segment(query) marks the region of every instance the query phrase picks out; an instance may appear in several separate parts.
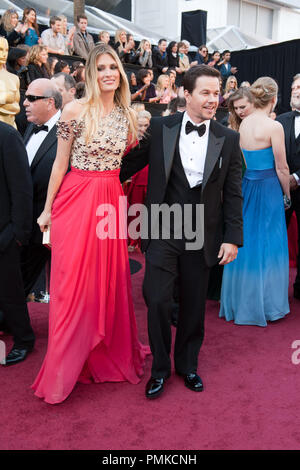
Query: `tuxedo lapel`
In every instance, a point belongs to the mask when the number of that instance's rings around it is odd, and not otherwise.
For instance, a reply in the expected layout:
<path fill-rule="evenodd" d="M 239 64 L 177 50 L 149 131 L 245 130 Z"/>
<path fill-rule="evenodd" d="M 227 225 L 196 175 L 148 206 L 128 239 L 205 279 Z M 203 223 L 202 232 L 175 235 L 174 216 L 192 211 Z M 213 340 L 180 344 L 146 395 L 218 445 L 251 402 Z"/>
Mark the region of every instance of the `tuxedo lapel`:
<path fill-rule="evenodd" d="M 47 152 L 50 147 L 56 142 L 56 132 L 57 128 L 55 124 L 45 138 L 37 151 L 35 156 L 31 164 L 31 170 L 33 170 L 37 165 L 42 158 Z"/>
<path fill-rule="evenodd" d="M 285 122 L 283 125 L 284 129 L 285 139 L 286 151 L 287 155 L 289 155 L 291 150 L 291 139 L 293 134 L 292 134 L 294 123 L 294 116 L 291 112 L 291 118 L 290 116 L 288 120 L 287 118 Z"/>
<path fill-rule="evenodd" d="M 164 164 L 166 179 L 168 181 L 170 174 L 173 162 L 177 140 L 180 132 L 182 120 L 183 118 L 183 114 L 178 116 L 176 114 L 176 121 L 171 126 L 163 125 L 163 146 Z"/>
<path fill-rule="evenodd" d="M 32 134 L 32 130 L 34 126 L 33 122 L 32 124 L 31 122 L 26 128 L 23 138 L 24 144 L 26 146 Z"/>
<path fill-rule="evenodd" d="M 223 145 L 226 136 L 217 137 L 214 133 L 214 121 L 211 121 L 209 135 L 207 151 L 204 170 L 202 186 L 202 190 L 204 190 L 206 184 L 220 155 Z"/>

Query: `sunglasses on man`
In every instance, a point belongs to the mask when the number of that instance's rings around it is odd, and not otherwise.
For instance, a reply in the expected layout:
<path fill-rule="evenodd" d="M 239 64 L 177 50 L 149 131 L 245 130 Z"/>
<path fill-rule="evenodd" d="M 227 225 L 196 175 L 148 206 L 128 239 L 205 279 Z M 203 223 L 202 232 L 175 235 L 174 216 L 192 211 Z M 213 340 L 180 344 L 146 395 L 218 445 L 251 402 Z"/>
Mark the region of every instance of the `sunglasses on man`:
<path fill-rule="evenodd" d="M 28 94 L 30 95 L 25 95 L 25 98 L 30 102 L 34 102 L 38 100 L 45 99 L 51 98 L 49 97 L 41 96 L 33 95 Z"/>

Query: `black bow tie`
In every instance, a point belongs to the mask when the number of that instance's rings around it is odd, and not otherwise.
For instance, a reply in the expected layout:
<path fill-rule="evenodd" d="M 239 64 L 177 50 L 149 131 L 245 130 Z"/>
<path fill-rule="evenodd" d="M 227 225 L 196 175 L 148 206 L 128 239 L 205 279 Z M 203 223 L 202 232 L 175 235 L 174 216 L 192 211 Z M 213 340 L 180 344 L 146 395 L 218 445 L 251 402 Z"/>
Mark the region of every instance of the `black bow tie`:
<path fill-rule="evenodd" d="M 193 131 L 199 132 L 198 133 L 201 138 L 205 133 L 206 131 L 206 125 L 204 124 L 197 126 L 193 125 L 189 120 L 186 124 L 186 126 L 185 131 L 187 135 Z"/>
<path fill-rule="evenodd" d="M 48 132 L 48 126 L 44 125 L 39 125 L 41 126 L 35 125 L 34 126 L 32 132 L 35 134 L 41 131 L 45 131 Z"/>
<path fill-rule="evenodd" d="M 296 117 L 300 116 L 300 111 L 296 110 L 293 111 L 295 117 Z"/>

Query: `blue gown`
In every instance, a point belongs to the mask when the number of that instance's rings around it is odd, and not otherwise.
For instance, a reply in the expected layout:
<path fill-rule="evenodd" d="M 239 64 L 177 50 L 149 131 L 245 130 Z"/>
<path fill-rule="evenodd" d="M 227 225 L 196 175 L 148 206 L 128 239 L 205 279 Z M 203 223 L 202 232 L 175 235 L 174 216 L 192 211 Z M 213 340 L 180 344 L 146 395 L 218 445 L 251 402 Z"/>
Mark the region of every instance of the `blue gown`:
<path fill-rule="evenodd" d="M 243 150 L 247 165 L 247 169 L 243 179 L 243 192 L 244 246 L 239 249 L 237 259 L 224 267 L 221 295 L 221 306 L 219 316 L 224 317 L 227 321 L 234 320 L 235 324 L 248 325 L 267 326 L 267 321 L 277 320 L 285 316 L 289 311 L 288 295 L 289 271 L 288 243 L 282 190 L 275 169 L 274 155 L 271 147 L 252 151 Z"/>

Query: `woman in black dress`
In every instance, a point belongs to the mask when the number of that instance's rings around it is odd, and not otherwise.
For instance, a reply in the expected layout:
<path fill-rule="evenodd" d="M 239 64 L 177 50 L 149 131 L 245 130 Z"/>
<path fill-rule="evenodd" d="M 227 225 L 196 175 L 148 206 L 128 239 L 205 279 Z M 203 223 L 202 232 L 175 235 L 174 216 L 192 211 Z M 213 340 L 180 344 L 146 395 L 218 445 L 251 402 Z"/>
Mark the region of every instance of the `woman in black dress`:
<path fill-rule="evenodd" d="M 48 54 L 46 46 L 35 45 L 31 48 L 29 52 L 28 65 L 28 71 L 31 82 L 36 79 L 41 78 L 45 78 L 50 79 L 50 73 L 48 63 Z"/>

